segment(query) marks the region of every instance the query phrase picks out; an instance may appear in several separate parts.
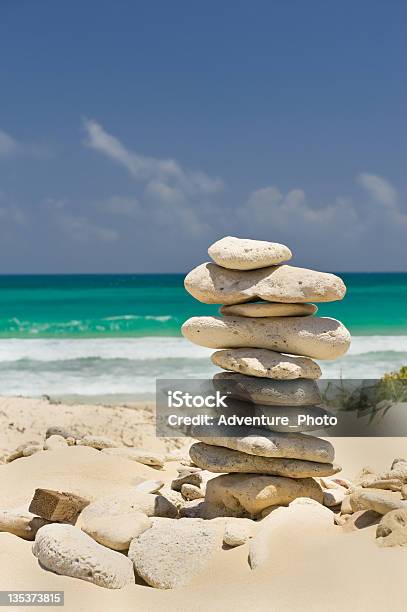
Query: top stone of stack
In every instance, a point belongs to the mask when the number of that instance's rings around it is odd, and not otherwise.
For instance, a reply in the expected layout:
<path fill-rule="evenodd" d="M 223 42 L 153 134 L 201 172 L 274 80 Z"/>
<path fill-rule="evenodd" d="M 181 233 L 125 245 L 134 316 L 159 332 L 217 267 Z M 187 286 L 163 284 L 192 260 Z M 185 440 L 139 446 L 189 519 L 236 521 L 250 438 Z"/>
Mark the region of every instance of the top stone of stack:
<path fill-rule="evenodd" d="M 342 299 L 347 291 L 342 279 L 333 274 L 315 271 L 288 265 L 279 265 L 291 257 L 291 251 L 283 245 L 253 240 L 226 237 L 212 245 L 207 251 L 217 263 L 204 263 L 192 270 L 185 278 L 185 288 L 194 297 L 203 303 L 231 305 L 240 304 L 260 299 L 268 302 L 293 303 L 318 302 L 328 302 Z"/>
<path fill-rule="evenodd" d="M 291 259 L 292 255 L 290 249 L 286 246 L 281 244 L 264 241 L 247 239 L 241 239 L 231 236 L 227 236 L 216 242 L 209 247 L 208 253 L 215 263 L 224 268 L 235 270 L 252 270 L 280 264 Z"/>

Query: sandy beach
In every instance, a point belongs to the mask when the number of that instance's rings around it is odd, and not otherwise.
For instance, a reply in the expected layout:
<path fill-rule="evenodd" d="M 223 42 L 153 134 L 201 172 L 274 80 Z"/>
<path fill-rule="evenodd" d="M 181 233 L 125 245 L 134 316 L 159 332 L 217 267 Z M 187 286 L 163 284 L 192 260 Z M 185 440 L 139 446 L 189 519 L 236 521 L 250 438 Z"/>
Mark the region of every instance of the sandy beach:
<path fill-rule="evenodd" d="M 324 529 L 298 523 L 276 531 L 268 559 L 262 567 L 251 571 L 248 561 L 249 543 L 230 549 L 219 549 L 204 572 L 194 578 L 188 586 L 172 590 L 155 589 L 143 584 L 129 585 L 119 590 L 104 589 L 87 582 L 44 571 L 31 551 L 32 543 L 9 533 L 0 533 L 0 564 L 1 586 L 2 590 L 64 590 L 66 610 L 121 610 L 158 610 L 287 610 L 294 612 L 305 609 L 315 611 L 346 611 L 350 606 L 358 611 L 383 609 L 392 593 L 392 610 L 405 610 L 405 596 L 400 588 L 406 567 L 405 552 L 402 548 L 380 549 L 375 542 L 375 525 L 347 531 L 333 523 Z M 73 491 L 96 500 L 110 493 L 117 493 L 145 480 L 159 479 L 169 486 L 181 464 L 177 461 L 166 461 L 162 470 L 133 461 L 109 455 L 92 448 L 76 445 L 58 450 L 42 451 L 0 466 L 0 495 L 2 508 L 27 507 L 36 487 Z M 186 455 L 188 440 L 156 439 L 154 429 L 154 410 L 152 404 L 112 407 L 53 403 L 46 399 L 0 398 L 0 447 L 5 457 L 22 442 L 43 440 L 48 427 L 55 426 L 65 427 L 82 436 L 88 434 L 108 436 L 120 446 L 132 446 L 172 455 L 179 453 Z M 344 468 L 339 476 L 351 479 L 366 465 L 377 471 L 389 470 L 394 457 L 406 456 L 407 442 L 405 438 L 348 439 L 340 438 L 334 440 L 338 462 Z"/>

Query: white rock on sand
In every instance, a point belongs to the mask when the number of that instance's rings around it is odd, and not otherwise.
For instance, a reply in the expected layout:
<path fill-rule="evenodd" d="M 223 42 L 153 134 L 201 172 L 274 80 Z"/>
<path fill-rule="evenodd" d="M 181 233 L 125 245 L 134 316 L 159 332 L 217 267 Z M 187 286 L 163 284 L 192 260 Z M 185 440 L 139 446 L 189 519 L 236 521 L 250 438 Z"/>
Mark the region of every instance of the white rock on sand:
<path fill-rule="evenodd" d="M 47 521 L 26 510 L 23 506 L 22 508 L 0 509 L 0 532 L 7 532 L 28 540 L 33 540 L 38 529 L 47 524 Z"/>
<path fill-rule="evenodd" d="M 279 352 L 305 356 L 317 359 L 336 359 L 346 353 L 349 348 L 351 340 L 350 333 L 342 323 L 334 319 L 326 317 L 294 317 L 254 318 L 202 316 L 189 318 L 182 326 L 182 334 L 190 341 L 201 346 L 218 349 L 250 347 L 274 350 Z"/>
<path fill-rule="evenodd" d="M 134 489 L 128 489 L 128 491 L 104 497 L 88 505 L 81 513 L 77 522 L 77 526 L 83 529 L 85 532 L 90 533 L 95 525 L 100 529 L 100 519 L 106 520 L 107 525 L 111 517 L 130 514 L 133 512 L 141 512 L 149 517 L 154 516 L 160 516 L 172 518 L 176 517 L 178 512 L 175 506 L 165 497 L 159 494 L 155 495 L 138 491 Z"/>
<path fill-rule="evenodd" d="M 118 551 L 127 551 L 132 540 L 151 527 L 151 520 L 145 513 L 134 510 L 130 511 L 124 511 L 119 514 L 112 514 L 106 513 L 106 515 L 95 517 L 82 523 L 82 530 L 90 536 L 96 541 L 106 547 Z"/>
<path fill-rule="evenodd" d="M 315 304 L 301 303 L 283 303 L 261 302 L 254 303 L 246 303 L 227 305 L 220 307 L 220 313 L 227 316 L 262 317 L 287 316 L 309 316 L 315 314 L 318 309 Z"/>
<path fill-rule="evenodd" d="M 219 427 L 213 429 L 213 437 L 204 437 L 194 428 L 194 435 L 197 439 L 210 445 L 219 446 L 258 456 L 287 458 L 326 463 L 332 463 L 335 455 L 333 446 L 329 441 L 306 434 L 290 434 L 243 427 L 238 428 L 242 435 L 233 437 L 225 435 L 225 428 Z"/>
<path fill-rule="evenodd" d="M 324 476 L 332 475 L 340 471 L 340 467 L 327 463 L 322 463 L 293 459 L 266 457 L 240 452 L 219 446 L 214 446 L 200 442 L 193 444 L 190 448 L 190 455 L 192 460 L 198 465 L 206 470 L 217 473 L 254 473 L 266 474 L 296 478 L 302 478 Z"/>
<path fill-rule="evenodd" d="M 386 490 L 359 488 L 350 494 L 350 502 L 353 512 L 361 510 L 372 510 L 380 514 L 385 514 L 390 511 L 403 508 L 407 508 L 407 500 L 402 500 L 400 493 Z"/>
<path fill-rule="evenodd" d="M 24 457 L 27 449 L 29 449 L 28 456 L 34 454 L 31 449 L 38 448 L 39 451 L 43 448 L 41 443 L 36 441 L 27 441 L 19 445 L 10 453 L 6 457 L 6 463 L 10 463 L 20 458 Z"/>
<path fill-rule="evenodd" d="M 298 357 L 286 355 L 271 350 L 255 348 L 233 348 L 217 351 L 211 355 L 211 359 L 213 364 L 226 370 L 230 370 L 244 375 L 284 380 L 288 380 L 300 378 L 311 379 L 318 379 L 321 375 L 321 370 L 318 364 L 306 357 Z"/>
<path fill-rule="evenodd" d="M 77 441 L 77 444 L 81 446 L 87 446 L 99 450 L 117 447 L 117 443 L 113 440 L 106 436 L 102 436 L 88 435 L 82 438 L 82 439 Z"/>
<path fill-rule="evenodd" d="M 158 492 L 164 485 L 164 481 L 160 480 L 147 480 L 137 485 L 136 485 L 135 489 L 142 492 L 147 493 L 151 493 L 153 494 Z"/>
<path fill-rule="evenodd" d="M 226 520 L 223 538 L 223 541 L 227 546 L 234 547 L 240 546 L 244 544 L 254 536 L 258 527 L 258 524 L 250 519 L 230 517 Z"/>
<path fill-rule="evenodd" d="M 253 518 L 259 518 L 263 510 L 271 506 L 282 505 L 287 505 L 298 497 L 308 497 L 322 503 L 323 499 L 323 491 L 316 481 L 311 478 L 297 479 L 275 476 L 244 474 L 225 474 L 208 481 L 202 516 L 207 519 L 219 516 L 231 516 Z"/>
<path fill-rule="evenodd" d="M 205 303 L 230 305 L 259 299 L 274 302 L 294 303 L 311 302 L 328 302 L 342 299 L 346 293 L 346 288 L 342 280 L 335 275 L 286 265 L 269 267 L 256 270 L 247 271 L 229 270 L 212 263 L 204 263 L 192 270 L 186 277 L 184 282 L 185 288 L 190 294 L 198 300 Z"/>
<path fill-rule="evenodd" d="M 161 454 L 146 450 L 147 449 L 140 449 L 125 447 L 116 447 L 114 448 L 106 448 L 101 451 L 105 453 L 111 455 L 116 455 L 129 460 L 136 461 L 143 464 L 162 468 L 165 462 L 165 457 Z"/>
<path fill-rule="evenodd" d="M 54 434 L 54 435 L 49 436 L 46 440 L 44 444 L 44 450 L 57 450 L 68 446 L 68 443 L 65 437 L 58 435 Z"/>
<path fill-rule="evenodd" d="M 234 372 L 220 372 L 213 377 L 213 384 L 215 389 L 223 393 L 227 393 L 229 397 L 240 400 L 257 404 L 265 405 L 290 406 L 299 406 L 314 405 L 320 403 L 321 397 L 317 383 L 313 380 L 299 379 L 286 381 L 265 379 L 257 377 L 252 377 Z"/>
<path fill-rule="evenodd" d="M 209 256 L 220 266 L 230 269 L 239 270 L 249 270 L 262 268 L 282 263 L 291 259 L 292 254 L 289 248 L 282 244 L 264 241 L 247 239 L 242 239 L 230 236 L 227 236 L 212 244 L 208 250 Z"/>
<path fill-rule="evenodd" d="M 407 546 L 407 508 L 402 509 L 397 509 L 389 512 L 383 516 L 376 530 L 377 544 L 382 547 L 397 546 Z"/>
<path fill-rule="evenodd" d="M 77 528 L 70 525 L 52 524 L 43 527 L 37 532 L 33 549 L 34 554 L 45 568 L 61 575 L 74 577 L 91 582 L 99 586 L 111 589 L 119 589 L 134 581 L 134 577 L 132 565 L 129 559 L 123 555 L 102 546 Z"/>
<path fill-rule="evenodd" d="M 220 523 L 206 521 L 199 519 L 182 518 L 176 521 L 171 521 L 163 519 L 154 519 L 152 527 L 131 542 L 128 554 L 133 563 L 136 573 L 149 585 L 162 589 L 170 589 L 184 586 L 190 583 L 193 578 L 201 573 L 222 545 L 223 527 Z"/>

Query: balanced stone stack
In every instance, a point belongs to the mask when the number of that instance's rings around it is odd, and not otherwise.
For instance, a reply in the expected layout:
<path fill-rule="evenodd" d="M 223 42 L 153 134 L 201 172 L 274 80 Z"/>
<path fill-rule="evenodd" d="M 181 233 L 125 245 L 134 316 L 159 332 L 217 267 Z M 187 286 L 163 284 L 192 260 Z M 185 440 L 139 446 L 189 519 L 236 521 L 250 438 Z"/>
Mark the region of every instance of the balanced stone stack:
<path fill-rule="evenodd" d="M 191 446 L 190 455 L 194 463 L 203 469 L 222 474 L 208 482 L 203 510 L 203 517 L 228 516 L 260 518 L 279 505 L 287 505 L 298 497 L 307 497 L 322 503 L 323 492 L 318 479 L 335 474 L 341 469 L 334 465 L 334 450 L 330 442 L 308 434 L 312 427 L 300 427 L 295 430 L 268 424 L 277 414 L 298 412 L 319 415 L 325 411 L 319 406 L 321 399 L 316 381 L 321 375 L 320 367 L 313 359 L 331 360 L 341 357 L 350 347 L 350 334 L 343 324 L 332 318 L 313 316 L 318 309 L 312 302 L 328 302 L 342 299 L 346 291 L 343 281 L 335 275 L 286 265 L 292 254 L 285 245 L 261 241 L 226 237 L 211 245 L 208 252 L 214 263 L 205 263 L 192 270 L 185 279 L 185 289 L 200 302 L 221 305 L 220 316 L 192 317 L 183 324 L 182 333 L 190 342 L 217 350 L 212 355 L 212 363 L 227 371 L 214 375 L 214 387 L 228 392 L 232 402 L 229 406 L 241 412 L 267 416 L 266 428 L 242 427 L 238 436 L 231 437 L 227 432 L 214 430 L 211 436 L 194 435 L 200 441 Z"/>

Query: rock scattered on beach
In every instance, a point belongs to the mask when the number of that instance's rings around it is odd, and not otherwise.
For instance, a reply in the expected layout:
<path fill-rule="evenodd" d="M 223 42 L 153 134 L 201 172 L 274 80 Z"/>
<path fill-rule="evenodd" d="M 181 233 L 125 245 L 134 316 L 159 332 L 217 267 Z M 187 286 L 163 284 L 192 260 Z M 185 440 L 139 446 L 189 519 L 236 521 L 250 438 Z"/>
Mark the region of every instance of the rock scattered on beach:
<path fill-rule="evenodd" d="M 153 494 L 158 492 L 164 485 L 164 481 L 160 480 L 145 480 L 145 481 L 137 485 L 136 484 L 135 490 L 146 493 L 150 493 Z"/>
<path fill-rule="evenodd" d="M 407 502 L 401 499 L 400 493 L 384 490 L 362 488 L 358 488 L 350 494 L 350 502 L 353 512 L 360 510 L 372 510 L 383 515 L 391 511 L 403 508 L 407 508 Z"/>
<path fill-rule="evenodd" d="M 0 510 L 0 532 L 7 532 L 27 540 L 34 540 L 37 530 L 49 522 L 23 508 L 16 508 Z"/>
<path fill-rule="evenodd" d="M 29 507 L 29 511 L 49 521 L 60 522 L 74 523 L 79 514 L 89 503 L 90 501 L 71 493 L 40 488 L 36 488 L 35 492 Z"/>
<path fill-rule="evenodd" d="M 44 444 L 44 450 L 58 450 L 67 446 L 68 446 L 68 442 L 67 442 L 66 438 L 60 435 L 55 434 L 50 436 L 46 439 L 46 440 Z"/>
<path fill-rule="evenodd" d="M 407 508 L 402 509 L 396 509 L 389 512 L 383 516 L 377 528 L 376 532 L 377 544 L 382 547 L 399 546 L 407 546 Z"/>
<path fill-rule="evenodd" d="M 163 467 L 165 462 L 165 458 L 162 454 L 142 449 L 123 447 L 114 447 L 112 448 L 105 448 L 101 451 L 110 455 L 114 455 L 154 467 L 159 468 Z"/>
<path fill-rule="evenodd" d="M 225 525 L 223 539 L 224 544 L 230 547 L 234 547 L 241 546 L 254 537 L 258 526 L 258 524 L 250 519 L 229 517 L 225 522 Z"/>
<path fill-rule="evenodd" d="M 77 444 L 81 446 L 87 446 L 93 448 L 97 450 L 101 450 L 109 448 L 113 448 L 117 447 L 117 443 L 113 440 L 105 436 L 96 436 L 88 435 L 77 441 Z"/>
<path fill-rule="evenodd" d="M 54 435 L 62 436 L 66 439 L 72 438 L 75 439 L 79 437 L 74 434 L 74 433 L 66 428 L 59 426 L 52 426 L 48 428 L 47 429 L 45 435 L 45 439 L 47 439 Z"/>
<path fill-rule="evenodd" d="M 39 445 L 28 445 L 23 449 L 22 454 L 23 457 L 28 457 L 32 455 L 42 451 L 44 449 Z"/>
<path fill-rule="evenodd" d="M 30 449 L 28 456 L 35 453 L 31 452 L 33 447 L 38 449 L 38 451 L 43 449 L 43 445 L 42 442 L 34 441 L 28 441 L 21 444 L 14 449 L 6 458 L 6 463 L 10 463 L 15 460 L 24 457 L 24 452 L 28 449 Z"/>
<path fill-rule="evenodd" d="M 115 551 L 127 551 L 132 540 L 151 527 L 151 519 L 144 513 L 139 511 L 131 510 L 127 512 L 123 511 L 118 514 L 108 514 L 97 517 L 95 516 L 90 520 L 85 521 L 82 525 L 82 530 L 100 544 Z"/>
<path fill-rule="evenodd" d="M 108 523 L 112 517 L 128 515 L 134 513 L 142 513 L 149 517 L 156 516 L 175 518 L 178 514 L 178 510 L 174 504 L 161 494 L 155 495 L 138 491 L 134 489 L 130 489 L 127 493 L 125 492 L 103 497 L 87 506 L 81 513 L 78 519 L 77 525 L 87 533 L 91 533 L 95 529 L 100 529 L 101 520 Z"/>
<path fill-rule="evenodd" d="M 33 552 L 43 567 L 58 574 L 81 579 L 109 589 L 119 589 L 134 581 L 134 575 L 131 561 L 122 554 L 102 546 L 85 533 L 73 526 L 54 523 L 43 527 L 37 532 L 33 548 Z"/>
<path fill-rule="evenodd" d="M 201 573 L 211 561 L 217 551 L 221 549 L 223 536 L 223 526 L 215 522 L 189 518 L 182 518 L 176 521 L 171 521 L 164 519 L 154 519 L 152 527 L 131 542 L 128 554 L 134 565 L 135 572 L 149 585 L 161 589 L 170 589 L 185 586 L 190 583 L 193 578 Z"/>

